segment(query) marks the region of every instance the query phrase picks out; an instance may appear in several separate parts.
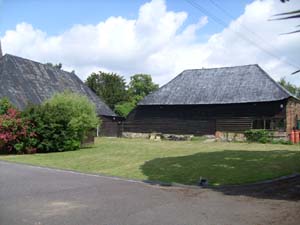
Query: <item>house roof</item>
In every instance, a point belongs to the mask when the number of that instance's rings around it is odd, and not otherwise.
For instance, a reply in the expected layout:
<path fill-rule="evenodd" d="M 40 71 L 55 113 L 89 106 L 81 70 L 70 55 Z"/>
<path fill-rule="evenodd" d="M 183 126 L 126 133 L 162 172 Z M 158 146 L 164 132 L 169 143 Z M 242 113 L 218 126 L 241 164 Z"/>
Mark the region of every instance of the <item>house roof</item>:
<path fill-rule="evenodd" d="M 150 94 L 140 101 L 138 105 L 176 105 L 207 104 L 226 104 L 239 103 L 262 102 L 282 100 L 294 96 L 275 81 L 263 70 L 257 65 L 244 65 L 246 66 L 227 67 L 219 68 L 186 70 L 184 71 L 168 83 L 156 91 Z"/>
<path fill-rule="evenodd" d="M 74 74 L 40 63 L 30 60 L 8 54 L 7 54 L 0 58 L 0 97 L 8 97 L 11 102 L 17 107 L 22 110 L 30 103 L 33 104 L 39 104 L 53 96 L 53 94 L 67 90 L 81 94 L 86 96 L 95 104 L 97 113 L 98 115 L 113 116 L 117 116 L 93 91 L 88 87 Z"/>

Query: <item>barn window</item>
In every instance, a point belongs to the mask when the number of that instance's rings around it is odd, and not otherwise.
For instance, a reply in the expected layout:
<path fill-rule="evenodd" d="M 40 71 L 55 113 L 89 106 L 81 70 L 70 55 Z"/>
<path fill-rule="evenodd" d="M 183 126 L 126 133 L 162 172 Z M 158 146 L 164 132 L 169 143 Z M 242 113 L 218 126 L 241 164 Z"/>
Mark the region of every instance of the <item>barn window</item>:
<path fill-rule="evenodd" d="M 275 130 L 284 130 L 285 124 L 285 120 L 283 119 L 260 119 L 256 120 L 253 120 L 252 125 L 252 129 L 258 129 Z"/>
<path fill-rule="evenodd" d="M 252 126 L 253 129 L 265 129 L 264 126 L 264 120 L 254 120 Z"/>

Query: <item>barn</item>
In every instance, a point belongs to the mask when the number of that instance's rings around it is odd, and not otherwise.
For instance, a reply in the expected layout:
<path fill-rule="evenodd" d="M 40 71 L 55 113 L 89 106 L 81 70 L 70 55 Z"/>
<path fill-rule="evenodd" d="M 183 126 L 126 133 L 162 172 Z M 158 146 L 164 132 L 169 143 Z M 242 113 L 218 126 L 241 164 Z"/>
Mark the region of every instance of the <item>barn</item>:
<path fill-rule="evenodd" d="M 118 117 L 99 97 L 78 78 L 75 74 L 64 71 L 45 64 L 40 63 L 27 59 L 8 54 L 3 55 L 5 56 L 0 55 L 0 98 L 6 97 L 18 108 L 22 110 L 29 104 L 39 104 L 54 95 L 53 94 L 67 90 L 81 94 L 86 96 L 95 104 L 97 113 L 102 120 L 102 126 L 100 129 L 100 135 L 107 136 L 120 136 L 121 128 L 121 122 L 122 118 Z"/>
<path fill-rule="evenodd" d="M 300 101 L 275 81 L 262 69 L 257 65 L 246 65 L 242 66 L 205 69 L 198 69 L 186 70 L 158 90 L 145 97 L 129 115 L 124 125 L 124 132 L 143 133 L 148 133 L 157 132 L 169 134 L 177 134 L 212 135 L 222 132 L 242 133 L 244 131 L 250 129 L 264 129 L 287 133 L 297 126 L 297 120 L 300 119 Z"/>

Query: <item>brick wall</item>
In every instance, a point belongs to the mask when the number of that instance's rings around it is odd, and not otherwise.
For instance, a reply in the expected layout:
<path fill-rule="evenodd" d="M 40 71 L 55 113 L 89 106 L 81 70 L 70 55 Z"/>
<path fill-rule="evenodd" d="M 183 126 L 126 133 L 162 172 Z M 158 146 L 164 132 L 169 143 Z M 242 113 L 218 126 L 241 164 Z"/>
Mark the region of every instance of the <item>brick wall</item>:
<path fill-rule="evenodd" d="M 297 117 L 299 121 L 300 119 L 300 103 L 294 100 L 289 100 L 286 106 L 286 132 L 289 133 L 290 133 L 294 126 L 295 128 L 296 126 Z"/>

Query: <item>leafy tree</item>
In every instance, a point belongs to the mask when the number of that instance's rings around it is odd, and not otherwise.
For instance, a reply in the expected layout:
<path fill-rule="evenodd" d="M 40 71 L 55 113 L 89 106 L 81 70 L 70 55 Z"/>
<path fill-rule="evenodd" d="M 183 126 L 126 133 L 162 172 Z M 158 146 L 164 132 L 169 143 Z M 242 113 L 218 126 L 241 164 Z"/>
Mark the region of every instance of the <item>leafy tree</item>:
<path fill-rule="evenodd" d="M 128 96 L 126 84 L 125 79 L 121 76 L 114 73 L 107 73 L 100 71 L 97 73 L 92 73 L 87 79 L 85 83 L 99 96 L 103 99 L 106 104 L 113 109 L 115 109 L 115 106 L 118 104 L 128 100 Z"/>
<path fill-rule="evenodd" d="M 150 93 L 158 89 L 159 88 L 158 84 L 155 84 L 152 80 L 152 79 L 151 75 L 143 74 L 137 74 L 130 77 L 129 90 L 131 96 L 138 96 L 139 99 L 144 97 Z"/>
<path fill-rule="evenodd" d="M 129 113 L 131 111 L 136 107 L 137 103 L 147 95 L 154 91 L 158 89 L 159 86 L 152 81 L 152 79 L 151 75 L 143 74 L 137 74 L 130 77 L 130 81 L 128 90 L 129 100 L 125 102 L 120 103 L 116 105 L 115 110 L 119 115 L 126 117 Z"/>
<path fill-rule="evenodd" d="M 297 85 L 292 84 L 284 79 L 285 78 L 281 78 L 279 82 L 277 82 L 291 93 L 295 95 L 296 97 L 300 97 L 300 87 L 295 86 Z"/>
<path fill-rule="evenodd" d="M 120 103 L 115 106 L 115 112 L 119 115 L 123 117 L 126 117 L 136 106 L 136 102 L 134 101 L 131 101 Z"/>

